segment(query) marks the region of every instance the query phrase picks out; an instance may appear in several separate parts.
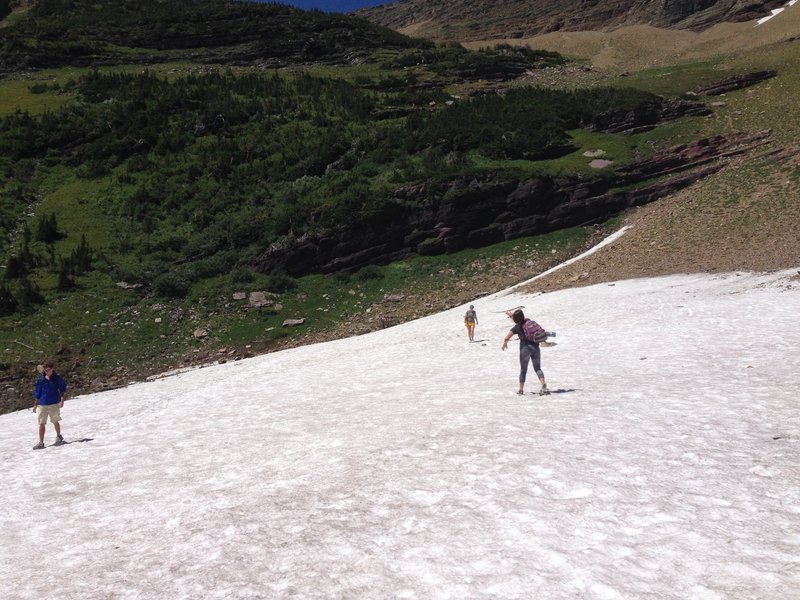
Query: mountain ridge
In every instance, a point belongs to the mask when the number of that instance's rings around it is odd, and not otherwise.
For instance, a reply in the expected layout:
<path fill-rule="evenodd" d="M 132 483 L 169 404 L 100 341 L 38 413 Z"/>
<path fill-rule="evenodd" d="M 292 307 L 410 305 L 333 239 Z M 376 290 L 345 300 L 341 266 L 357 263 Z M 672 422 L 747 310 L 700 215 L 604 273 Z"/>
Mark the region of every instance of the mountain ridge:
<path fill-rule="evenodd" d="M 661 28 L 698 31 L 722 22 L 739 22 L 757 19 L 784 5 L 784 1 L 768 0 L 689 0 L 672 2 L 660 0 L 568 0 L 556 3 L 539 0 L 489 0 L 485 2 L 466 0 L 451 2 L 420 0 L 400 0 L 394 3 L 358 10 L 355 14 L 378 24 L 412 35 L 416 35 L 440 41 L 456 41 L 463 42 L 504 38 L 524 38 L 560 31 L 608 31 L 624 26 L 646 24 Z"/>
<path fill-rule="evenodd" d="M 0 48 L 0 74 L 29 69 L 55 68 L 63 66 L 98 66 L 135 63 L 152 64 L 178 60 L 206 63 L 245 65 L 261 64 L 272 69 L 295 63 L 325 62 L 339 64 L 361 60 L 375 48 L 409 48 L 431 43 L 411 39 L 387 28 L 347 15 L 308 11 L 276 3 L 228 2 L 221 0 L 194 0 L 190 8 L 173 1 L 144 0 L 120 5 L 108 0 L 66 2 L 61 0 L 38 0 L 27 7 L 24 15 L 2 29 L 3 44 Z"/>

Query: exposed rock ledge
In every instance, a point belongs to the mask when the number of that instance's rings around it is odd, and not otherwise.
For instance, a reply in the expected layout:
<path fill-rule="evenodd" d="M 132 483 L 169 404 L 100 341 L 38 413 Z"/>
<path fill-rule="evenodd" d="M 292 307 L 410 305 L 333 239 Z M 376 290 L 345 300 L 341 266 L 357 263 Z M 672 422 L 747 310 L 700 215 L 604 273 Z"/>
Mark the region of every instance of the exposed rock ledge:
<path fill-rule="evenodd" d="M 542 177 L 526 180 L 491 177 L 437 184 L 429 183 L 397 189 L 391 201 L 392 220 L 372 226 L 363 222 L 323 236 L 298 240 L 281 248 L 272 248 L 256 261 L 255 267 L 262 272 L 285 271 L 292 275 L 356 270 L 368 264 L 383 264 L 415 254 L 430 255 L 454 252 L 469 247 L 480 247 L 525 236 L 541 234 L 565 228 L 603 221 L 631 207 L 645 204 L 673 193 L 723 168 L 725 158 L 748 152 L 769 142 L 770 132 L 765 131 L 754 135 L 717 136 L 670 148 L 646 160 L 635 162 L 618 169 L 614 177 L 583 179 L 576 177 Z"/>
<path fill-rule="evenodd" d="M 762 81 L 770 79 L 776 76 L 777 72 L 773 70 L 767 70 L 731 76 L 711 84 L 696 88 L 693 92 L 697 95 L 714 96 L 741 89 L 754 85 Z"/>

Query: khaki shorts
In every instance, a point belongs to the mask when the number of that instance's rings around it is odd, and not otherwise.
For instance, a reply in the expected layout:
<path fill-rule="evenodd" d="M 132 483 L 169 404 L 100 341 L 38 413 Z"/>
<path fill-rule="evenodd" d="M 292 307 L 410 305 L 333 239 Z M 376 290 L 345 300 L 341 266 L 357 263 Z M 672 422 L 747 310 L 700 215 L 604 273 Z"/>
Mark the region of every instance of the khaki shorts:
<path fill-rule="evenodd" d="M 60 412 L 60 406 L 58 402 L 57 404 L 43 405 L 38 406 L 38 423 L 41 425 L 47 424 L 48 415 L 51 422 L 54 423 L 61 421 Z"/>

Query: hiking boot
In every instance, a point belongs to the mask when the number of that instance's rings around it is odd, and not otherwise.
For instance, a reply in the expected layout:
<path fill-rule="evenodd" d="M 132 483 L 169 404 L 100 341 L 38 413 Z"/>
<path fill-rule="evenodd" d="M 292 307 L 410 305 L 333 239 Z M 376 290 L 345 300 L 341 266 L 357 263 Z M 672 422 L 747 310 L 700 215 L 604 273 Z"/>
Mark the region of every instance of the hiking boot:
<path fill-rule="evenodd" d="M 44 449 L 45 447 L 44 443 L 42 442 L 40 442 L 34 446 L 33 449 L 34 450 L 40 449 Z"/>
<path fill-rule="evenodd" d="M 55 445 L 58 446 L 62 445 L 66 443 L 63 438 L 62 435 L 58 434 L 56 440 Z"/>
<path fill-rule="evenodd" d="M 516 394 L 521 396 L 522 394 L 523 396 L 524 392 L 523 390 L 518 390 L 516 393 Z"/>
<path fill-rule="evenodd" d="M 542 384 L 539 394 L 540 396 L 549 394 L 549 392 L 546 384 Z"/>

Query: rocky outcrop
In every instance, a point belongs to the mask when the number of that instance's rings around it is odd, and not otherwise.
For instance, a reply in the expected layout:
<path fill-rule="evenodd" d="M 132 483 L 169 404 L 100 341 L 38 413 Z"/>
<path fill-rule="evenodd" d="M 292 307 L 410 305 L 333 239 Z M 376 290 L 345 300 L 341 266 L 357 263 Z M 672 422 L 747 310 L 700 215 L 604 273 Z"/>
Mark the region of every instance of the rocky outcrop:
<path fill-rule="evenodd" d="M 777 75 L 777 71 L 771 70 L 767 70 L 731 76 L 710 84 L 699 87 L 692 91 L 694 94 L 704 96 L 714 96 L 741 89 L 751 86 L 774 77 Z"/>
<path fill-rule="evenodd" d="M 710 108 L 700 103 L 678 100 L 666 100 L 662 102 L 650 104 L 643 104 L 632 110 L 626 111 L 616 111 L 603 115 L 593 117 L 593 123 L 586 125 L 586 130 L 609 133 L 624 133 L 631 134 L 649 130 L 653 128 L 660 123 L 690 116 L 707 116 L 713 112 Z"/>
<path fill-rule="evenodd" d="M 453 252 L 470 247 L 476 248 L 512 239 L 603 221 L 628 208 L 648 203 L 673 193 L 723 168 L 723 158 L 750 151 L 768 142 L 771 133 L 763 132 L 753 136 L 712 137 L 673 147 L 645 160 L 637 161 L 618 169 L 614 177 L 584 179 L 576 176 L 546 177 L 524 180 L 493 176 L 440 183 L 431 182 L 397 189 L 391 199 L 393 220 L 379 228 L 363 222 L 317 237 L 308 236 L 268 250 L 253 265 L 262 272 L 283 271 L 296 276 L 312 273 L 327 273 L 356 270 L 369 264 L 384 264 L 416 254 L 433 255 Z"/>
<path fill-rule="evenodd" d="M 514 2 L 506 0 L 401 0 L 393 3 L 356 11 L 358 15 L 379 24 L 397 29 L 414 27 L 416 35 L 439 40 L 471 41 L 498 38 L 524 38 L 556 31 L 602 31 L 630 25 L 647 24 L 662 28 L 700 30 L 721 22 L 739 22 L 766 16 L 774 8 L 782 6 L 785 2 L 772 0 L 563 0 L 556 2 L 545 0 L 525 0 Z"/>

